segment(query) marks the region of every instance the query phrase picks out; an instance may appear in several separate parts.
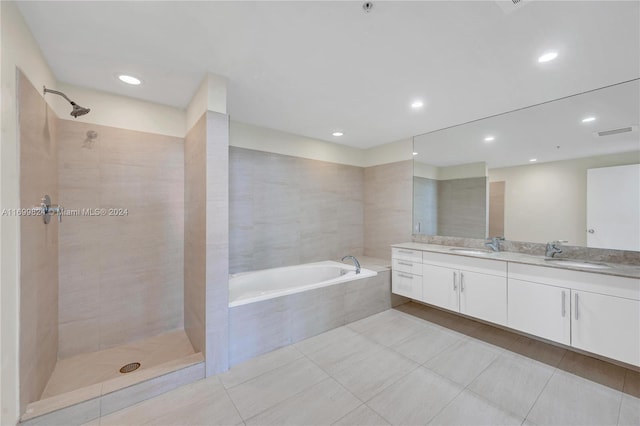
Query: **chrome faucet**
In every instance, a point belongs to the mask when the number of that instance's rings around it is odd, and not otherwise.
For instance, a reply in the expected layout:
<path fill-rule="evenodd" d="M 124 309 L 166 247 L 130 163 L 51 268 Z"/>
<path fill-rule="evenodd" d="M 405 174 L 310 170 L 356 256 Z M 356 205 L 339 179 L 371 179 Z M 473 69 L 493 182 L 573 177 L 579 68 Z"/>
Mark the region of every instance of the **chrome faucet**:
<path fill-rule="evenodd" d="M 485 242 L 485 246 L 489 247 L 492 251 L 497 252 L 501 251 L 500 241 L 504 241 L 504 237 L 494 237 L 490 239 L 490 241 Z"/>
<path fill-rule="evenodd" d="M 558 240 L 556 241 L 548 242 L 546 246 L 545 256 L 548 257 L 553 258 L 555 254 L 558 254 L 563 252 L 564 251 L 560 248 L 560 244 L 569 242 L 566 240 Z"/>
<path fill-rule="evenodd" d="M 353 262 L 355 266 L 356 270 L 356 274 L 359 274 L 361 270 L 361 267 L 359 262 L 356 257 L 351 255 L 346 255 L 348 256 L 344 256 L 341 260 L 343 261 L 346 259 L 351 259 Z"/>

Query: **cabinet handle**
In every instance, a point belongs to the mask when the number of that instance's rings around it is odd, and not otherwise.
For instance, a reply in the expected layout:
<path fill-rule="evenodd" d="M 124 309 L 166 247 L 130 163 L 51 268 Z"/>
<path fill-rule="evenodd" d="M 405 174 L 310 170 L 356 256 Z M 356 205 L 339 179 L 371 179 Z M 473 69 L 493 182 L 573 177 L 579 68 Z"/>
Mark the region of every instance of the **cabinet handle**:
<path fill-rule="evenodd" d="M 578 320 L 579 317 L 578 312 L 578 293 L 575 293 L 575 320 Z"/>
<path fill-rule="evenodd" d="M 400 250 L 402 249 L 398 250 L 398 252 L 402 253 L 413 254 L 413 251 L 407 250 Z"/>
<path fill-rule="evenodd" d="M 403 278 L 412 279 L 413 279 L 413 276 L 402 274 L 398 273 L 398 276 Z"/>
<path fill-rule="evenodd" d="M 460 292 L 463 292 L 464 290 L 464 275 L 461 271 L 460 276 Z"/>
<path fill-rule="evenodd" d="M 566 313 L 566 306 L 565 308 L 566 300 L 566 296 L 565 291 L 562 291 L 562 306 L 561 313 L 562 317 L 565 317 Z"/>
<path fill-rule="evenodd" d="M 409 266 L 409 267 L 413 267 L 413 264 L 409 263 L 402 262 L 398 261 L 397 263 L 400 265 Z"/>
<path fill-rule="evenodd" d="M 457 279 L 457 272 L 453 272 L 453 290 L 456 291 L 457 291 L 457 287 L 456 283 Z"/>

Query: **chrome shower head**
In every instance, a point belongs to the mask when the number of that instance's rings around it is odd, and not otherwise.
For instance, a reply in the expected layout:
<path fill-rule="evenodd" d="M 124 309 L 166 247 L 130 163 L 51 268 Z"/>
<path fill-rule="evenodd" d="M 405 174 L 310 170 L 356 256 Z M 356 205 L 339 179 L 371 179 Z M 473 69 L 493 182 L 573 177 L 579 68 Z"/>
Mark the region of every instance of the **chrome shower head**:
<path fill-rule="evenodd" d="M 73 109 L 70 115 L 77 118 L 79 116 L 84 115 L 90 112 L 90 110 L 91 109 L 82 107 L 73 102 L 71 102 Z"/>
<path fill-rule="evenodd" d="M 76 118 L 79 116 L 84 115 L 90 112 L 90 108 L 85 108 L 78 105 L 74 102 L 69 99 L 65 94 L 59 91 L 48 89 L 43 86 L 43 92 L 44 94 L 48 93 L 52 93 L 61 96 L 65 99 L 71 104 L 73 109 L 70 115 Z"/>

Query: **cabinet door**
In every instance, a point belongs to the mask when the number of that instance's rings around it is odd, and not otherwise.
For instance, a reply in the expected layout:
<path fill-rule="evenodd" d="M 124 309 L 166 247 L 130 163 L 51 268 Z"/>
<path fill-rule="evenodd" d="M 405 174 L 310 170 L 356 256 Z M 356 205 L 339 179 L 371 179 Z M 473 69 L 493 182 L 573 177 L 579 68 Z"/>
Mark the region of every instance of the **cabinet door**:
<path fill-rule="evenodd" d="M 422 300 L 422 277 L 418 275 L 414 275 L 395 270 L 394 269 L 392 276 L 392 293 L 418 300 Z"/>
<path fill-rule="evenodd" d="M 571 303 L 572 323 L 572 346 L 577 348 L 631 364 L 640 366 L 640 301 L 581 291 L 572 291 Z"/>
<path fill-rule="evenodd" d="M 440 307 L 458 312 L 459 310 L 459 304 L 458 287 L 459 273 L 457 270 L 425 264 L 423 267 L 423 292 L 422 290 L 423 301 Z"/>
<path fill-rule="evenodd" d="M 460 271 L 459 285 L 460 291 L 460 312 L 467 315 L 498 324 L 506 325 L 507 321 L 507 278 L 491 275 L 465 271 Z"/>
<path fill-rule="evenodd" d="M 570 306 L 570 290 L 565 288 L 512 279 L 508 279 L 508 320 L 507 325 L 511 328 L 570 346 L 571 333 Z"/>

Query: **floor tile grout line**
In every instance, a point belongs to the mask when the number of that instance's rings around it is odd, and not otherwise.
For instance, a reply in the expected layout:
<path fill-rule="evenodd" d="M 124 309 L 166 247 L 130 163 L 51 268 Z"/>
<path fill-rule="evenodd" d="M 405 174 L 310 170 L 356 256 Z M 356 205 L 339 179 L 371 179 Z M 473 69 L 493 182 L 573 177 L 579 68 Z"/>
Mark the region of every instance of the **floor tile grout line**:
<path fill-rule="evenodd" d="M 548 386 L 548 385 L 552 379 L 556 374 L 558 372 L 558 368 L 554 368 L 552 373 L 549 377 L 545 383 L 545 384 L 537 396 L 535 400 L 527 412 L 526 417 L 525 415 L 525 420 L 527 420 L 533 409 L 538 402 L 541 396 L 544 392 Z"/>
<path fill-rule="evenodd" d="M 417 370 L 422 367 L 421 365 L 417 364 L 416 367 L 410 370 L 394 381 L 377 392 L 365 401 L 364 400 L 365 403 L 369 402 L 377 396 L 386 390 L 390 387 L 396 384 L 409 375 Z"/>
<path fill-rule="evenodd" d="M 218 377 L 218 381 L 222 388 L 225 393 L 225 394 L 233 406 L 238 416 L 238 417 L 243 421 L 241 422 L 246 424 L 244 419 L 236 405 L 235 401 L 233 400 L 229 394 L 227 389 L 224 386 L 219 378 Z M 206 380 L 206 379 L 207 378 L 203 379 Z"/>
<path fill-rule="evenodd" d="M 327 374 L 329 378 L 330 378 L 337 383 L 347 392 L 353 396 L 359 401 L 364 404 L 364 400 L 363 402 L 358 396 L 354 394 L 332 375 L 322 367 L 316 363 L 316 362 L 304 355 L 309 361 L 315 365 L 320 369 Z"/>
<path fill-rule="evenodd" d="M 459 392 L 436 413 L 426 422 L 427 425 L 433 421 L 433 420 L 459 397 L 466 389 L 467 388 L 462 388 Z"/>
<path fill-rule="evenodd" d="M 523 417 L 522 418 L 522 420 L 521 425 L 526 419 L 526 415 L 525 417 L 510 410 L 503 408 L 498 405 L 493 401 L 489 400 L 488 398 L 481 394 L 469 388 L 465 388 L 465 390 L 471 393 L 480 399 L 484 402 L 496 409 L 501 411 L 512 415 L 517 418 Z"/>
<path fill-rule="evenodd" d="M 390 425 L 394 425 L 394 423 L 392 422 L 382 414 L 377 411 L 372 407 L 370 406 L 365 402 L 364 404 L 368 409 L 372 410 L 375 414 L 379 416 L 386 422 Z"/>
<path fill-rule="evenodd" d="M 352 410 L 347 413 L 332 423 L 331 422 L 331 426 L 335 425 L 336 424 L 357 410 L 361 407 L 366 405 L 365 403 L 361 402 L 361 404 L 356 407 Z"/>
<path fill-rule="evenodd" d="M 304 387 L 297 392 L 293 394 L 281 401 L 245 419 L 245 417 L 240 414 L 241 419 L 245 422 L 269 410 L 270 409 L 279 405 L 304 392 L 329 378 L 333 379 L 331 376 L 327 375 L 327 377 L 323 378 L 316 382 L 308 386 Z M 231 394 L 229 396 L 235 406 L 235 403 L 231 397 Z M 319 368 L 316 364 L 312 362 L 315 367 Z M 328 374 L 323 370 L 321 369 L 323 373 Z M 261 375 L 256 377 L 263 376 Z M 273 371 L 275 370 L 270 370 Z"/>
<path fill-rule="evenodd" d="M 284 346 L 265 353 L 245 361 L 245 362 L 249 362 L 254 360 L 260 357 L 274 352 L 286 348 L 291 348 L 299 353 L 301 356 L 289 361 L 290 362 L 269 369 L 259 374 L 232 386 L 227 387 L 220 378 L 220 382 L 225 389 L 229 390 L 262 376 L 279 368 L 281 368 L 306 356 L 298 349 L 294 345 L 296 344 L 289 344 L 291 345 Z M 231 371 L 231 367 L 227 372 L 220 373 L 215 376 L 218 377 L 223 374 Z M 244 364 L 242 363 L 235 365 L 238 366 Z"/>
<path fill-rule="evenodd" d="M 330 380 L 337 382 L 336 380 L 329 376 L 312 385 L 293 395 L 265 409 L 246 419 L 244 417 L 240 416 L 245 423 L 250 420 L 257 417 L 266 412 L 276 407 L 280 406 L 284 404 L 293 398 L 314 387 L 325 381 Z M 359 401 L 361 399 L 355 398 Z"/>
<path fill-rule="evenodd" d="M 620 421 L 621 412 L 623 400 L 624 398 L 624 392 L 620 391 L 620 400 L 618 410 L 618 414 L 616 422 L 616 425 L 619 425 Z M 625 375 L 625 382 L 626 380 L 626 373 Z M 624 381 L 623 383 L 623 390 L 624 388 Z"/>

